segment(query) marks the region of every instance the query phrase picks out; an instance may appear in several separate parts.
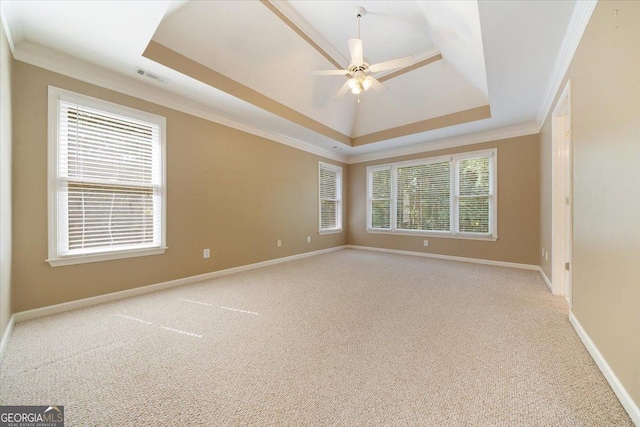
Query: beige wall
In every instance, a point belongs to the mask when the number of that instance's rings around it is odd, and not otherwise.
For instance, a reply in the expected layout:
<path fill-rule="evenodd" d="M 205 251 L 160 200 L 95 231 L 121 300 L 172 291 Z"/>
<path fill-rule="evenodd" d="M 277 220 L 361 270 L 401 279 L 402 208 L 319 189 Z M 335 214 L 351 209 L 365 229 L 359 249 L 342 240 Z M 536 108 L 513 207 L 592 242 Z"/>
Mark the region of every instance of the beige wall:
<path fill-rule="evenodd" d="M 349 224 L 349 244 L 475 258 L 537 265 L 539 246 L 539 200 L 538 135 L 526 136 L 393 158 L 349 165 L 349 177 L 348 200 L 350 201 Z M 498 152 L 498 238 L 496 242 L 419 236 L 409 236 L 366 233 L 366 167 L 373 165 L 484 149 L 497 148 Z M 429 247 L 423 247 L 423 239 L 429 239 Z"/>
<path fill-rule="evenodd" d="M 318 161 L 336 162 L 240 131 L 88 84 L 19 62 L 14 63 L 14 138 L 13 307 L 16 312 L 277 258 L 347 244 L 346 233 L 318 236 Z M 47 251 L 47 85 L 55 86 L 167 117 L 167 252 L 161 255 L 53 268 L 46 263 Z M 211 248 L 211 259 L 202 259 L 203 248 Z M 277 239 L 282 239 L 282 248 L 275 247 Z M 343 165 L 344 183 L 347 179 L 347 169 Z M 305 241 L 310 234 L 312 243 Z"/>
<path fill-rule="evenodd" d="M 609 1 L 598 3 L 565 78 L 572 79 L 573 163 L 573 312 L 636 404 L 640 405 L 640 196 L 638 188 L 640 174 L 640 2 Z M 548 179 L 543 182 L 541 194 L 542 217 L 541 240 L 547 246 L 551 241 L 551 183 Z M 551 129 L 548 116 L 541 134 L 541 176 L 551 176 Z M 550 266 L 544 269 L 550 273 Z"/>
<path fill-rule="evenodd" d="M 12 157 L 12 133 L 11 82 L 13 61 L 3 25 L 0 22 L 0 337 L 3 336 L 11 315 L 11 265 L 12 259 L 11 213 Z"/>

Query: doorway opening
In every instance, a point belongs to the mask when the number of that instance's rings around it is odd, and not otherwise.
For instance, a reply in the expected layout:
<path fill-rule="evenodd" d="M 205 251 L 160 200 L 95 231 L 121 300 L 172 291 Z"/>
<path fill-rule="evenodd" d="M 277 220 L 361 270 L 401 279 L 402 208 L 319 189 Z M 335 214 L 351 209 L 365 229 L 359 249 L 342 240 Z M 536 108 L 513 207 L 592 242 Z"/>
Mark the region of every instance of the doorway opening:
<path fill-rule="evenodd" d="M 572 307 L 572 240 L 573 232 L 572 159 L 571 96 L 571 79 L 566 85 L 552 112 L 552 246 L 552 289 L 554 294 L 564 296 Z"/>

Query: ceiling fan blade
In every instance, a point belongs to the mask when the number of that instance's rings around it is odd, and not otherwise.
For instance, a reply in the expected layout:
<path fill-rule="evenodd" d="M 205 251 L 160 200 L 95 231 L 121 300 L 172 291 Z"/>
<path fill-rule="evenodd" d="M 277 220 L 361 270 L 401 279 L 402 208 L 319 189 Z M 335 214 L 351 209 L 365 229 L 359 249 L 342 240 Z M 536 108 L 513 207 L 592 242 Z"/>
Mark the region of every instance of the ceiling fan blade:
<path fill-rule="evenodd" d="M 350 89 L 349 86 L 349 80 L 347 80 L 336 94 L 334 97 L 337 98 L 341 97 Z"/>
<path fill-rule="evenodd" d="M 408 56 L 399 58 L 371 65 L 369 68 L 369 72 L 374 72 L 385 71 L 394 69 L 403 68 L 414 64 L 414 60 L 412 56 Z"/>
<path fill-rule="evenodd" d="M 371 81 L 371 88 L 375 90 L 377 92 L 387 92 L 390 90 L 386 87 L 382 83 L 372 76 L 368 75 L 370 76 L 365 77 Z"/>
<path fill-rule="evenodd" d="M 349 70 L 316 70 L 314 71 L 310 71 L 309 74 L 314 75 L 345 75 L 349 74 Z"/>
<path fill-rule="evenodd" d="M 363 64 L 363 53 L 362 40 L 357 38 L 353 38 L 348 40 L 349 49 L 351 57 L 352 64 L 359 65 Z"/>

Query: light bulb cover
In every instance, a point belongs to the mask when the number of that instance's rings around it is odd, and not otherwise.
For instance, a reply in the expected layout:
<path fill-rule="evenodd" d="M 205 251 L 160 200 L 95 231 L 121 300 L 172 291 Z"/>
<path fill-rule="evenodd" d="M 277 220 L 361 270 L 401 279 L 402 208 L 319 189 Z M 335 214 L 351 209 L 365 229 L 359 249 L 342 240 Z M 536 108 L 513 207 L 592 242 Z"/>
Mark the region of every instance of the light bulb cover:
<path fill-rule="evenodd" d="M 367 90 L 371 87 L 372 83 L 372 80 L 369 78 L 367 77 L 363 79 L 361 83 L 362 85 L 363 90 Z"/>

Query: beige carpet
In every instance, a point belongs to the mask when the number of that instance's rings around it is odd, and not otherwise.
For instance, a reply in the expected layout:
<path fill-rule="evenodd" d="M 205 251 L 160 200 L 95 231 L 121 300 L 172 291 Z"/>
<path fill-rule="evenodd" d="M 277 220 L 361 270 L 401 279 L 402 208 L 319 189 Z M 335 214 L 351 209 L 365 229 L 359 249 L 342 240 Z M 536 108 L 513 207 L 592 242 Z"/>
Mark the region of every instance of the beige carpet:
<path fill-rule="evenodd" d="M 2 404 L 64 405 L 68 426 L 175 425 L 321 425 L 586 426 L 633 425 L 570 325 L 566 300 L 552 296 L 537 272 L 355 250 L 345 250 L 17 324 L 1 365 L 0 400 Z"/>

